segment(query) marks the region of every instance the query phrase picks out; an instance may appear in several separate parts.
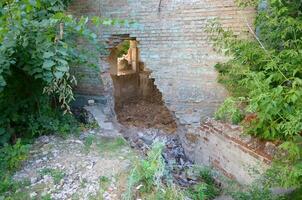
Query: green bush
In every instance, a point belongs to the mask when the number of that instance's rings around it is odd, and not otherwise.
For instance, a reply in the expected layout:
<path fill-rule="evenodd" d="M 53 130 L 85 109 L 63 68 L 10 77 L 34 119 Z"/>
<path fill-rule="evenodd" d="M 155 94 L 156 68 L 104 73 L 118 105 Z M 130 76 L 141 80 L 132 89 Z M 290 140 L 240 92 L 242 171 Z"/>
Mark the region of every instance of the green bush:
<path fill-rule="evenodd" d="M 18 140 L 15 145 L 10 145 L 6 144 L 4 147 L 0 148 L 0 198 L 3 196 L 10 196 L 16 192 L 20 187 L 26 183 L 19 183 L 13 180 L 12 179 L 12 175 L 14 171 L 20 168 L 23 162 L 27 159 L 29 151 L 29 145 L 22 144 L 20 140 Z"/>
<path fill-rule="evenodd" d="M 60 108 L 51 107 L 51 102 L 48 96 L 41 95 L 42 93 L 42 87 L 40 81 L 29 81 L 30 85 L 26 85 L 22 84 L 22 79 L 27 76 L 18 77 L 21 76 L 13 73 L 12 78 L 16 79 L 13 81 L 8 81 L 9 85 L 5 87 L 2 93 L 0 93 L 0 112 L 2 113 L 0 117 L 0 139 L 0 146 L 10 142 L 14 143 L 16 138 L 33 138 L 45 134 L 55 133 L 63 136 L 71 132 L 76 132 L 77 123 L 73 116 L 68 113 L 64 115 Z M 28 75 L 27 79 L 31 79 Z"/>
<path fill-rule="evenodd" d="M 219 116 L 225 117 L 229 117 L 231 121 L 244 118 L 239 115 L 236 107 L 231 109 L 226 109 L 226 105 L 235 104 L 234 102 L 240 102 L 240 98 L 245 98 L 245 104 L 244 113 L 249 113 L 252 117 L 247 116 L 243 122 L 246 132 L 252 135 L 269 140 L 277 140 L 285 142 L 281 147 L 282 154 L 277 157 L 279 169 L 284 169 L 277 175 L 282 175 L 279 184 L 287 187 L 292 186 L 300 187 L 302 182 L 302 149 L 301 137 L 302 127 L 302 54 L 302 2 L 299 0 L 268 0 L 268 5 L 267 10 L 259 11 L 256 19 L 257 35 L 250 26 L 251 37 L 247 38 L 238 37 L 230 30 L 224 30 L 220 24 L 214 21 L 207 29 L 210 34 L 210 38 L 213 42 L 214 46 L 232 58 L 227 63 L 218 65 L 217 68 L 220 72 L 220 81 L 226 84 L 227 88 L 231 88 L 231 93 L 234 95 L 233 102 L 227 101 L 218 112 Z M 237 0 L 243 5 L 257 2 L 254 0 Z M 238 88 L 239 92 L 234 91 Z"/>
<path fill-rule="evenodd" d="M 25 159 L 28 146 L 23 144 L 17 139 L 22 138 L 23 142 L 28 143 L 35 137 L 45 134 L 57 134 L 64 136 L 72 132 L 77 132 L 77 123 L 71 113 L 69 103 L 74 100 L 73 89 L 77 82 L 75 77 L 71 73 L 71 68 L 83 65 L 89 67 L 96 67 L 97 54 L 101 51 L 97 35 L 88 28 L 89 19 L 85 16 L 78 19 L 65 12 L 70 0 L 0 0 L 0 114 L 0 169 L 0 196 L 7 191 L 8 195 L 13 193 L 17 184 L 12 180 L 11 175 Z M 115 20 L 102 19 L 97 16 L 90 20 L 95 25 L 110 25 L 120 23 Z M 26 199 L 19 197 L 11 197 L 10 199 Z M 88 45 L 91 51 L 85 51 Z M 123 23 L 127 21 L 119 21 Z"/>
<path fill-rule="evenodd" d="M 236 191 L 231 193 L 232 198 L 235 200 L 272 200 L 282 200 L 283 198 L 284 197 L 276 196 L 275 196 L 267 189 L 255 187 L 251 187 L 246 191 Z"/>
<path fill-rule="evenodd" d="M 130 200 L 138 196 L 144 199 L 157 200 L 181 200 L 185 199 L 183 192 L 176 185 L 169 181 L 163 181 L 167 174 L 166 175 L 165 163 L 162 156 L 162 151 L 165 144 L 159 143 L 154 143 L 146 158 L 142 160 L 135 160 L 134 162 L 133 169 L 128 177 L 127 190 L 123 197 L 126 200 Z"/>
<path fill-rule="evenodd" d="M 230 120 L 231 123 L 236 124 L 240 123 L 243 120 L 244 116 L 244 115 L 238 106 L 238 101 L 237 101 L 230 97 L 231 98 L 227 98 L 224 102 L 215 113 L 215 118 L 219 120 L 223 120 L 226 121 Z"/>
<path fill-rule="evenodd" d="M 40 172 L 40 173 L 42 176 L 45 175 L 50 175 L 52 177 L 55 184 L 59 184 L 61 180 L 65 177 L 65 173 L 62 171 L 58 169 L 47 168 L 43 168 Z"/>
<path fill-rule="evenodd" d="M 15 145 L 5 145 L 4 147 L 0 148 L 0 166 L 3 172 L 4 171 L 13 171 L 17 169 L 21 166 L 22 162 L 27 159 L 27 157 L 29 149 L 29 145 L 26 145 L 22 144 L 20 140 L 18 140 Z"/>
<path fill-rule="evenodd" d="M 142 186 L 143 187 L 139 190 L 146 193 L 151 192 L 154 188 L 155 187 L 158 191 L 162 184 L 162 178 L 164 174 L 165 166 L 164 160 L 163 160 L 162 156 L 162 152 L 164 145 L 160 143 L 155 143 L 152 148 L 148 154 L 147 158 L 144 160 L 139 160 L 135 161 L 133 170 L 131 172 L 128 182 L 128 189 L 124 199 L 132 199 L 132 194 L 134 187 L 136 187 L 141 184 Z"/>
<path fill-rule="evenodd" d="M 194 171 L 190 172 L 197 175 L 199 183 L 190 187 L 186 189 L 186 193 L 189 198 L 193 200 L 204 200 L 215 199 L 220 193 L 220 189 L 216 186 L 215 181 L 213 177 L 213 173 L 210 168 L 204 167 L 195 166 L 192 170 Z"/>
<path fill-rule="evenodd" d="M 64 13 L 70 0 L 39 0 L 35 1 L 21 0 L 13 0 L 9 1 L 0 1 L 0 110 L 1 114 L 0 119 L 0 146 L 9 142 L 14 143 L 17 138 L 29 138 L 53 132 L 60 132 L 64 134 L 71 131 L 73 126 L 69 126 L 72 120 L 70 116 L 62 116 L 62 113 L 70 113 L 69 103 L 74 99 L 73 95 L 72 88 L 76 83 L 76 79 L 70 72 L 70 68 L 84 64 L 88 66 L 95 66 L 91 53 L 84 51 L 84 46 L 81 47 L 76 41 L 80 38 L 97 51 L 97 36 L 87 27 L 88 19 L 84 17 L 77 19 Z M 104 21 L 99 20 L 99 25 Z"/>
<path fill-rule="evenodd" d="M 302 129 L 302 104 L 299 100 L 302 95 L 302 77 L 301 68 L 302 58 L 301 54 L 302 42 L 301 25 L 302 21 L 301 16 L 301 1 L 297 0 L 293 1 L 277 1 L 271 0 L 269 10 L 260 12 L 257 18 L 256 25 L 261 27 L 259 32 L 261 43 L 260 45 L 257 40 L 241 39 L 237 37 L 230 31 L 223 30 L 217 23 L 213 23 L 209 30 L 212 33 L 219 33 L 212 36 L 212 39 L 217 48 L 223 48 L 226 53 L 234 57 L 225 65 L 226 69 L 222 72 L 231 82 L 231 87 L 238 86 L 245 89 L 246 93 L 242 93 L 241 96 L 247 97 L 248 103 L 246 110 L 257 114 L 257 118 L 250 125 L 250 133 L 268 139 L 287 139 L 299 134 Z"/>

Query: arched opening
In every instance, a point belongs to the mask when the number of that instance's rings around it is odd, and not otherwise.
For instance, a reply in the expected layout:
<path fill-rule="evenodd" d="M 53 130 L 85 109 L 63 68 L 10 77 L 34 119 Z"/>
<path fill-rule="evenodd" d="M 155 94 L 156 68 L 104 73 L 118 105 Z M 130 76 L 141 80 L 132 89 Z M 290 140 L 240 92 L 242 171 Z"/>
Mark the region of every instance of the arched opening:
<path fill-rule="evenodd" d="M 110 54 L 108 58 L 108 61 L 110 65 L 110 72 L 114 87 L 115 109 L 118 121 L 125 126 L 131 126 L 145 128 L 153 128 L 160 129 L 168 133 L 173 133 L 177 130 L 177 125 L 171 113 L 164 104 L 161 93 L 154 83 L 154 79 L 150 77 L 151 71 L 146 68 L 140 57 L 140 51 L 138 47 L 138 41 L 134 38 L 123 38 L 119 43 L 110 49 Z"/>

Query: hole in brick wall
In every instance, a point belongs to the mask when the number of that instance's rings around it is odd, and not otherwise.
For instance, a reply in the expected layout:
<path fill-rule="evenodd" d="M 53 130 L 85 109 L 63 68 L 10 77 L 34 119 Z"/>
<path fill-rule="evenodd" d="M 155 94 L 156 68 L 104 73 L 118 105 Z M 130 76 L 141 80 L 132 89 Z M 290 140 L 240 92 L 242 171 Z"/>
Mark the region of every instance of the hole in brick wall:
<path fill-rule="evenodd" d="M 150 79 L 151 71 L 146 68 L 140 58 L 139 53 L 138 42 L 132 38 L 128 40 L 125 39 L 116 46 L 111 49 L 108 61 L 110 64 L 110 72 L 114 87 L 115 109 L 118 121 L 125 126 L 132 126 L 144 128 L 153 128 L 160 129 L 168 133 L 173 133 L 177 130 L 177 125 L 171 113 L 164 104 L 161 93 L 154 83 L 155 81 L 152 77 Z"/>

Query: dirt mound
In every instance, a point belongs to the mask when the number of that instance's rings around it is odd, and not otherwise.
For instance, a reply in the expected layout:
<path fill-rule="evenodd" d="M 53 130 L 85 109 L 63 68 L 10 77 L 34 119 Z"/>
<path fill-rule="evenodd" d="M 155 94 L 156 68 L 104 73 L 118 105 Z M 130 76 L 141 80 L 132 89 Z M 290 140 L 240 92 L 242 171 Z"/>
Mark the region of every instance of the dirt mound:
<path fill-rule="evenodd" d="M 137 99 L 133 99 L 125 103 L 117 109 L 116 108 L 117 117 L 120 123 L 126 126 L 132 126 L 144 128 L 155 128 L 160 129 L 168 133 L 173 133 L 177 130 L 177 125 L 173 117 L 168 109 L 163 105 L 162 101 L 154 96 L 153 97 L 142 99 L 143 98 Z"/>

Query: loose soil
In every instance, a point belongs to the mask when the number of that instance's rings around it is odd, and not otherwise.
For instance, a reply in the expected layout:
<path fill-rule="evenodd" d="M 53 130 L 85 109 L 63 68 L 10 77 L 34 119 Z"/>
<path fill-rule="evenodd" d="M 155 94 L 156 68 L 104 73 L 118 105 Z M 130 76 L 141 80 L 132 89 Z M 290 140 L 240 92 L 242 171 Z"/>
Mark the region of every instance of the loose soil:
<path fill-rule="evenodd" d="M 154 128 L 162 130 L 168 133 L 173 133 L 177 130 L 177 125 L 172 115 L 169 110 L 165 107 L 160 99 L 156 96 L 151 96 L 153 97 L 142 99 L 144 98 L 132 99 L 120 106 L 116 110 L 118 121 L 125 126 L 132 126 L 142 128 Z"/>

